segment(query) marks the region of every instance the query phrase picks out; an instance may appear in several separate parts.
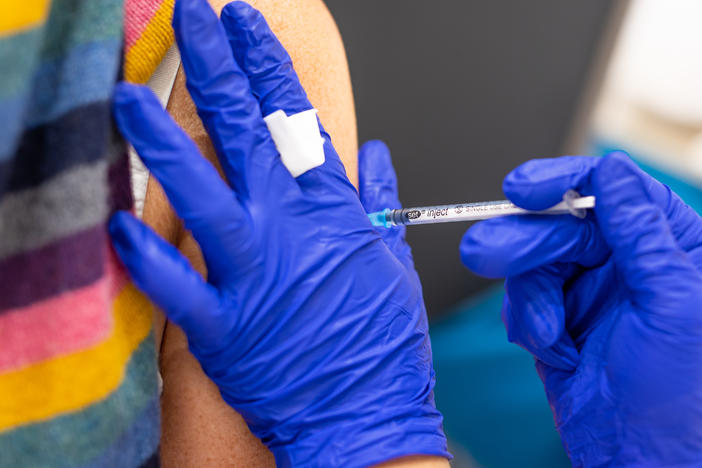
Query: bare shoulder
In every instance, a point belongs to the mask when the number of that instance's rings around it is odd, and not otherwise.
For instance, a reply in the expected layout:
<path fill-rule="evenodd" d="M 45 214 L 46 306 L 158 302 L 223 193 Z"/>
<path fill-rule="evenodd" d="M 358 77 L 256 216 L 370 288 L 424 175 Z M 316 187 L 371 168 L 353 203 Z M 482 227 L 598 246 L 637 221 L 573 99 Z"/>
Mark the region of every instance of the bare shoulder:
<path fill-rule="evenodd" d="M 358 146 L 354 103 L 347 60 L 341 35 L 333 18 L 322 0 L 248 0 L 249 4 L 261 11 L 273 31 L 290 54 L 299 77 L 309 96 L 312 103 L 319 111 L 320 117 L 346 167 L 350 180 L 357 186 L 357 169 L 356 160 Z M 209 0 L 218 13 L 230 1 L 226 0 Z"/>
<path fill-rule="evenodd" d="M 230 466 L 265 467 L 274 466 L 272 455 L 249 431 L 242 418 L 222 400 L 217 389 L 204 373 L 195 359 L 189 352 L 186 338 L 178 328 L 169 323 L 165 329 L 160 359 L 164 383 L 162 402 L 163 423 L 161 445 L 161 454 L 164 466 Z M 250 4 L 262 12 L 274 32 L 292 57 L 298 75 L 344 163 L 350 179 L 357 186 L 357 141 L 355 112 L 349 72 L 342 40 L 334 21 L 322 0 L 249 0 Z M 205 275 L 206 269 L 196 242 L 183 228 L 155 179 L 150 177 L 143 219 L 178 247 L 196 269 Z M 185 78 L 181 70 L 178 74 L 167 108 L 176 121 L 196 143 L 205 157 L 217 165 L 215 151 L 201 123 L 185 86 Z M 228 0 L 209 0 L 218 13 L 227 4 Z"/>
<path fill-rule="evenodd" d="M 344 164 L 349 178 L 357 187 L 357 154 L 358 146 L 355 110 L 348 64 L 342 40 L 335 22 L 322 0 L 249 0 L 250 4 L 262 12 L 272 29 L 292 57 L 296 71 L 314 107 L 318 109 L 320 118 L 331 137 Z M 186 88 L 183 73 L 180 69 L 168 105 L 168 111 L 198 145 L 205 156 L 217 165 L 216 158 L 208 137 L 199 119 Z M 157 182 L 151 178 L 148 187 L 144 215 L 144 220 L 152 226 L 171 243 L 177 243 L 182 230 Z M 226 0 L 209 0 L 218 13 L 230 1 Z"/>

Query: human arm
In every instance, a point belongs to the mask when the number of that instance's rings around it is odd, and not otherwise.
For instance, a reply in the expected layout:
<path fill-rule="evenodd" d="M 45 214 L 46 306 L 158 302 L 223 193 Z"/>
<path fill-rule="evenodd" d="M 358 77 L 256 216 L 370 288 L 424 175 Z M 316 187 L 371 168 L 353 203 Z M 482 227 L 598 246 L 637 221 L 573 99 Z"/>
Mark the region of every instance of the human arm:
<path fill-rule="evenodd" d="M 402 208 L 399 198 L 397 177 L 392 162 L 389 148 L 382 141 L 371 141 L 364 144 L 359 151 L 358 160 L 359 182 L 359 196 L 364 209 L 368 213 L 379 211 L 387 208 L 398 209 Z M 378 233 L 390 251 L 410 272 L 414 273 L 414 264 L 411 249 L 405 238 L 406 230 L 404 226 L 399 226 L 395 229 L 377 229 Z M 412 456 L 397 459 L 378 465 L 379 468 L 446 468 L 450 466 L 447 458 L 435 456 Z M 415 277 L 417 284 L 419 284 L 419 278 Z"/>
<path fill-rule="evenodd" d="M 195 273 L 181 256 L 127 214 L 118 215 L 110 225 L 115 245 L 138 285 L 188 333 L 190 348 L 219 387 L 224 399 L 243 414 L 250 427 L 273 450 L 280 465 L 309 464 L 362 466 L 409 455 L 447 456 L 440 415 L 433 406 L 433 375 L 424 308 L 415 272 L 395 258 L 373 229 L 325 132 L 325 164 L 293 179 L 283 166 L 261 117 L 279 108 L 289 113 L 311 107 L 280 45 L 245 5 L 236 1 L 222 17 L 234 46 L 229 50 L 219 22 L 198 0 L 178 0 L 174 23 L 190 90 L 212 138 L 233 192 L 200 157 L 191 142 L 161 114 L 150 95 L 138 87 L 120 86 L 115 98 L 115 115 L 124 135 L 132 142 L 201 246 L 208 266 L 208 283 Z M 206 35 L 203 42 L 187 35 Z"/>
<path fill-rule="evenodd" d="M 528 162 L 508 175 L 503 186 L 510 200 L 527 209 L 540 210 L 554 204 L 569 188 L 597 198 L 595 212 L 582 221 L 571 216 L 549 217 L 513 217 L 480 222 L 467 232 L 460 249 L 464 263 L 475 272 L 491 277 L 506 277 L 506 295 L 502 313 L 509 339 L 533 353 L 561 436 L 574 466 L 699 466 L 702 440 L 702 317 L 699 312 L 702 301 L 702 220 L 669 189 L 642 172 L 625 154 L 615 153 L 603 158 L 569 157 Z"/>
<path fill-rule="evenodd" d="M 231 466 L 272 466 L 274 462 L 268 450 L 252 435 L 239 415 L 223 401 L 216 387 L 206 375 L 188 349 L 186 338 L 175 324 L 169 323 L 166 328 L 160 355 L 160 367 L 164 382 L 162 398 L 162 430 L 161 453 L 164 466 L 220 466 L 223 459 Z M 342 42 L 332 18 L 321 0 L 303 0 L 292 2 L 281 0 L 255 0 L 248 2 L 262 10 L 273 30 L 290 52 L 300 79 L 332 138 L 352 183 L 357 184 L 356 155 L 356 125 L 349 74 Z M 159 234 L 179 249 L 199 272 L 206 276 L 206 267 L 197 244 L 188 231 L 184 229 L 156 179 L 150 177 L 143 219 Z M 211 162 L 218 165 L 216 154 L 185 86 L 185 76 L 180 69 L 167 109 L 174 119 L 196 143 L 202 154 Z M 212 0 L 213 8 L 218 12 L 228 1 Z"/>

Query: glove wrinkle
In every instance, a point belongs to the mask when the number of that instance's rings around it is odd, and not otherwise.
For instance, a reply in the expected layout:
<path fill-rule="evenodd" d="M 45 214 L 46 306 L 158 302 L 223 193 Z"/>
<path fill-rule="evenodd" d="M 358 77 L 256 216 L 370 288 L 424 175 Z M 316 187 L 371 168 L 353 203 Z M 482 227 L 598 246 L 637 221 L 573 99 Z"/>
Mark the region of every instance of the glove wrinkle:
<path fill-rule="evenodd" d="M 367 466 L 407 455 L 434 455 L 450 459 L 433 393 L 435 381 L 422 291 L 402 229 L 378 235 L 328 136 L 323 130 L 325 163 L 295 178 L 285 169 L 262 116 L 270 110 L 297 111 L 311 108 L 288 56 L 259 13 L 241 1 L 226 6 L 221 22 L 205 0 L 176 0 L 173 23 L 190 93 L 214 145 L 230 185 L 226 184 L 146 90 L 121 84 L 115 95 L 115 117 L 126 139 L 134 145 L 203 250 L 210 276 L 206 283 L 175 250 L 125 213 L 115 216 L 114 245 L 138 285 L 186 332 L 190 349 L 229 405 L 239 412 L 253 432 L 273 451 L 278 466 Z M 397 203 L 397 192 L 390 186 L 377 190 L 371 181 L 361 188 L 360 199 L 366 201 L 372 192 L 377 204 Z M 374 144 L 372 154 L 386 171 L 392 171 L 389 153 L 384 145 Z M 361 175 L 368 182 L 372 171 Z"/>
<path fill-rule="evenodd" d="M 702 465 L 702 317 L 699 310 L 702 299 L 701 249 L 702 219 L 665 186 L 646 175 L 623 153 L 613 153 L 603 158 L 570 157 L 529 161 L 506 177 L 504 187 L 509 198 L 524 208 L 538 209 L 553 205 L 565 191 L 572 188 L 598 199 L 594 214 L 581 221 L 568 216 L 552 217 L 545 221 L 527 217 L 485 221 L 472 227 L 465 235 L 460 249 L 465 264 L 481 275 L 507 277 L 503 317 L 510 338 L 535 356 L 537 371 L 544 384 L 558 430 L 574 466 L 688 467 Z M 577 366 L 570 368 L 545 337 L 562 328 L 561 337 L 571 337 L 578 352 Z"/>

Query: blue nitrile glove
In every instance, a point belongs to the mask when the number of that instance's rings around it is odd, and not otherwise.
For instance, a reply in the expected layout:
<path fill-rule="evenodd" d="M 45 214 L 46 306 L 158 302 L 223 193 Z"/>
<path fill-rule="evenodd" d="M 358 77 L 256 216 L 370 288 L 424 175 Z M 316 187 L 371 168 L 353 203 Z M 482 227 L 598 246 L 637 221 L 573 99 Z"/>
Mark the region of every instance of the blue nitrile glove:
<path fill-rule="evenodd" d="M 208 280 L 203 280 L 177 251 L 129 214 L 118 213 L 109 224 L 115 247 L 137 284 L 187 334 L 190 348 L 230 405 L 240 412 L 254 433 L 273 451 L 279 466 L 365 466 L 414 453 L 449 457 L 433 395 L 434 379 L 426 317 L 421 292 L 405 251 L 396 249 L 402 238 L 389 243 L 401 257 L 399 262 L 371 225 L 328 135 L 324 132 L 326 163 L 294 179 L 282 163 L 262 117 L 282 108 L 289 115 L 311 108 L 287 54 L 257 11 L 240 1 L 224 8 L 221 23 L 205 0 L 177 0 L 174 13 L 174 26 L 189 90 L 216 149 L 231 189 L 162 109 L 154 96 L 145 88 L 120 83 L 115 92 L 115 116 L 122 133 L 133 144 L 200 245 L 208 268 Z M 383 177 L 392 177 L 389 156 L 382 152 L 370 162 L 368 146 L 361 153 L 361 168 L 384 171 Z M 365 169 L 361 176 L 364 199 L 384 202 L 389 194 L 368 192 L 378 186 Z"/>
<path fill-rule="evenodd" d="M 507 176 L 503 185 L 506 194 L 516 205 L 539 211 L 557 203 L 569 188 L 597 198 L 595 212 L 583 220 L 568 215 L 512 217 L 482 222 L 472 227 L 465 236 L 460 250 L 465 264 L 476 273 L 491 277 L 507 277 L 503 317 L 510 339 L 533 353 L 565 446 L 575 466 L 702 467 L 702 243 L 702 222 L 696 213 L 666 187 L 645 174 L 623 153 L 613 153 L 604 158 L 571 157 L 527 162 Z"/>
<path fill-rule="evenodd" d="M 392 164 L 390 150 L 382 141 L 369 141 L 360 148 L 358 157 L 359 177 L 359 196 L 365 211 L 369 213 L 381 211 L 387 208 L 394 209 L 402 209 L 398 196 L 398 186 L 396 174 Z M 409 274 L 416 283 L 417 287 L 421 289 L 419 278 L 414 268 L 414 263 L 410 247 L 405 240 L 406 226 L 398 226 L 392 229 L 378 228 L 377 231 L 390 250 L 405 266 Z"/>

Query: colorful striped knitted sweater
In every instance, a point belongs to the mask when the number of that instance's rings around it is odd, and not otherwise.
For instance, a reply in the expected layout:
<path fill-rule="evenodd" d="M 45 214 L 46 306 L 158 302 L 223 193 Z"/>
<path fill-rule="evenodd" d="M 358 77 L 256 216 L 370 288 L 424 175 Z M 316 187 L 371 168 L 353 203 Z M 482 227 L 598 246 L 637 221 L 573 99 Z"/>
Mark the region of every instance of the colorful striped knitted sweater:
<path fill-rule="evenodd" d="M 173 0 L 127 0 L 126 42 L 123 46 L 123 0 L 1 0 L 0 5 L 0 467 L 133 467 L 158 465 L 159 405 L 156 361 L 149 304 L 128 281 L 111 248 L 106 231 L 106 220 L 115 209 L 130 209 L 132 205 L 125 145 L 115 132 L 110 115 L 110 96 L 119 72 L 121 51 L 125 46 L 125 74 L 134 81 L 146 81 L 172 41 L 169 20 Z"/>

